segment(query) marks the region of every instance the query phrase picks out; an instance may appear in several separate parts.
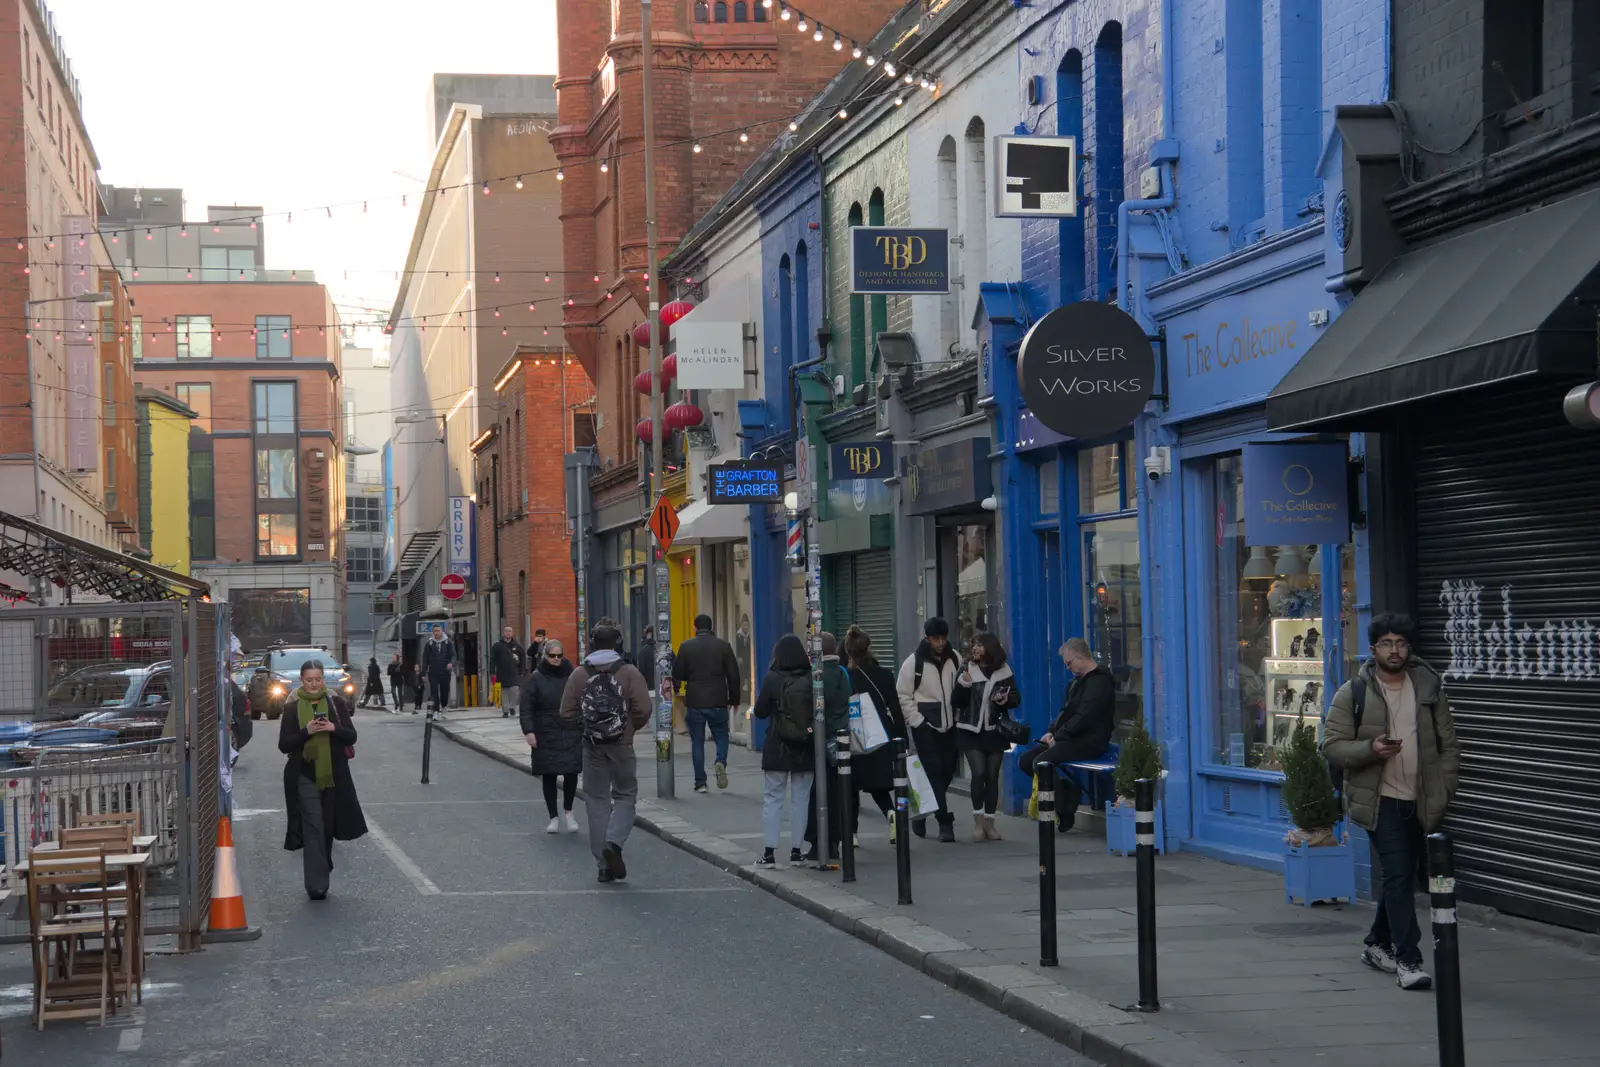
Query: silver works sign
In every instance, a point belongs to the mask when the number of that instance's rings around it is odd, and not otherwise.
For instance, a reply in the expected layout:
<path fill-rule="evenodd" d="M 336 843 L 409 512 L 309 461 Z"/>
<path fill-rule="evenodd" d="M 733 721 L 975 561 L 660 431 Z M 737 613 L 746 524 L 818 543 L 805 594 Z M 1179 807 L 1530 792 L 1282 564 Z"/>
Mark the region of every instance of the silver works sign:
<path fill-rule="evenodd" d="M 1034 416 L 1050 430 L 1076 439 L 1101 437 L 1124 429 L 1135 420 L 1152 394 L 1156 370 L 1153 347 L 1142 326 L 1128 314 L 1113 305 L 1094 302 L 1079 302 L 1053 309 L 1035 324 L 1023 339 L 1017 364 L 1022 396 Z"/>

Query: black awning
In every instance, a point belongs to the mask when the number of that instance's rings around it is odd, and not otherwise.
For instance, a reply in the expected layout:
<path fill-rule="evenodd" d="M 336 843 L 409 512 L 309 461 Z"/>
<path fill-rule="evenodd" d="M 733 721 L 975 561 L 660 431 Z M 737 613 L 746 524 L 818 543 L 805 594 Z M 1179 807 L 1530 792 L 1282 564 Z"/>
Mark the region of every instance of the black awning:
<path fill-rule="evenodd" d="M 1287 374 L 1267 399 L 1267 423 L 1272 430 L 1361 429 L 1377 427 L 1385 410 L 1414 401 L 1538 375 L 1593 375 L 1596 370 L 1596 305 L 1600 298 L 1600 189 L 1405 254 L 1386 267 Z"/>

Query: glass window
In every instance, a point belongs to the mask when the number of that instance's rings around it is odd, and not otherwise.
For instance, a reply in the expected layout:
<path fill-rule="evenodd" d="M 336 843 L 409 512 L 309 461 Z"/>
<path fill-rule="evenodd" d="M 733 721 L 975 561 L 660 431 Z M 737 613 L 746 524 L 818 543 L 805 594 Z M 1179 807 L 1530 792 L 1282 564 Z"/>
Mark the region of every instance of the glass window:
<path fill-rule="evenodd" d="M 294 382 L 256 382 L 254 388 L 254 418 L 256 434 L 294 434 L 296 429 L 295 388 Z"/>
<path fill-rule="evenodd" d="M 760 0 L 756 0 L 753 9 L 753 21 L 758 22 L 764 22 L 768 21 L 768 15 Z"/>
<path fill-rule="evenodd" d="M 106 362 L 103 366 L 103 422 L 107 425 L 115 425 L 117 421 L 116 407 L 117 377 L 115 364 Z"/>
<path fill-rule="evenodd" d="M 351 532 L 370 533 L 380 533 L 383 529 L 383 504 L 381 496 L 351 496 L 347 498 L 347 517 Z"/>
<path fill-rule="evenodd" d="M 974 634 L 989 630 L 987 590 L 986 545 L 989 526 L 985 524 L 955 527 L 956 607 L 954 631 L 951 638 L 958 649 L 966 650 Z"/>
<path fill-rule="evenodd" d="M 259 315 L 255 319 L 255 329 L 256 355 L 257 359 L 274 358 L 291 358 L 291 342 L 290 333 L 292 326 L 291 316 Z"/>
<path fill-rule="evenodd" d="M 381 549 L 377 547 L 359 546 L 346 546 L 346 561 L 347 581 L 353 583 L 367 583 L 379 581 L 381 574 L 379 574 Z"/>
<path fill-rule="evenodd" d="M 192 424 L 193 428 L 208 434 L 212 432 L 212 388 L 210 383 L 186 383 L 180 382 L 175 385 L 176 398 L 196 412 L 198 416 Z"/>
<path fill-rule="evenodd" d="M 201 248 L 201 280 L 210 282 L 229 281 L 255 281 L 255 250 L 251 248 L 230 248 L 209 246 Z"/>
<path fill-rule="evenodd" d="M 1125 517 L 1082 524 L 1085 620 L 1084 633 L 1097 662 L 1111 671 L 1115 686 L 1115 717 L 1119 730 L 1142 713 L 1142 673 L 1143 669 L 1140 574 L 1141 560 L 1136 517 Z"/>
<path fill-rule="evenodd" d="M 1041 517 L 1058 514 L 1060 493 L 1059 480 L 1059 460 L 1052 459 L 1038 467 L 1039 486 L 1039 510 Z"/>
<path fill-rule="evenodd" d="M 291 513 L 272 513 L 268 514 L 258 514 L 257 555 L 262 557 L 298 555 L 297 516 Z"/>
<path fill-rule="evenodd" d="M 1128 460 L 1133 446 L 1130 440 L 1080 450 L 1078 454 L 1079 472 L 1079 514 L 1086 515 L 1113 513 L 1131 509 L 1135 498 L 1128 485 Z"/>
<path fill-rule="evenodd" d="M 256 449 L 256 499 L 288 500 L 296 497 L 295 451 L 289 448 Z"/>
<path fill-rule="evenodd" d="M 211 358 L 213 334 L 211 316 L 178 316 L 176 320 L 176 353 L 178 359 L 202 359 Z"/>
<path fill-rule="evenodd" d="M 144 340 L 142 316 L 133 316 L 131 320 L 131 344 L 132 360 L 143 360 L 143 348 Z"/>
<path fill-rule="evenodd" d="M 191 556 L 197 559 L 210 559 L 215 557 L 214 454 L 208 451 L 191 451 L 189 455 Z"/>

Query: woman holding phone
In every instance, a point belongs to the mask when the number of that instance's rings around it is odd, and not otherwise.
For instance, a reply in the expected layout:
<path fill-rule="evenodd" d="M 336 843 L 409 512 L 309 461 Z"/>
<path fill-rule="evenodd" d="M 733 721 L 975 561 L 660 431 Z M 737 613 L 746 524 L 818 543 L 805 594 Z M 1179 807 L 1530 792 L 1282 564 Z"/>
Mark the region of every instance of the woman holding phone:
<path fill-rule="evenodd" d="M 980 632 L 972 638 L 965 667 L 957 678 L 951 701 L 956 720 L 957 742 L 968 763 L 974 816 L 973 842 L 1002 839 L 995 821 L 1004 754 L 1009 747 L 997 729 L 997 721 L 1021 704 L 1021 697 L 1003 647 L 992 633 Z"/>
<path fill-rule="evenodd" d="M 280 750 L 288 757 L 284 773 L 287 822 L 285 850 L 303 852 L 304 886 L 311 901 L 325 900 L 329 887 L 334 839 L 352 841 L 368 832 L 348 767 L 357 738 L 349 707 L 326 688 L 323 665 L 313 658 L 300 666 L 300 686 L 289 696 L 280 719 Z"/>

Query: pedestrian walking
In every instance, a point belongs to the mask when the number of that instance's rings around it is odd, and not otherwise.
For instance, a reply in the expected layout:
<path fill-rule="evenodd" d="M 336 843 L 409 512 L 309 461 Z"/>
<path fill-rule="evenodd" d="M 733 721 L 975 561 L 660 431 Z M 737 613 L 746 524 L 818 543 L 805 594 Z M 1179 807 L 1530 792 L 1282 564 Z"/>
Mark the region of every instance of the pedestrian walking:
<path fill-rule="evenodd" d="M 400 653 L 394 653 L 387 668 L 387 673 L 393 701 L 397 712 L 404 712 L 405 675 L 403 662 Z"/>
<path fill-rule="evenodd" d="M 929 618 L 924 626 L 924 639 L 901 666 L 896 687 L 901 712 L 911 729 L 914 748 L 928 776 L 938 807 L 936 817 L 939 841 L 954 843 L 954 818 L 946 798 L 947 789 L 954 776 L 959 755 L 951 700 L 956 678 L 961 668 L 959 656 L 949 643 L 949 625 L 943 618 Z M 920 838 L 926 834 L 925 818 L 912 821 L 912 831 Z"/>
<path fill-rule="evenodd" d="M 284 849 L 303 852 L 304 888 L 312 901 L 324 900 L 328 892 L 333 861 L 333 841 L 354 841 L 368 832 L 348 764 L 358 737 L 347 704 L 326 688 L 322 663 L 311 659 L 301 666 L 299 687 L 285 700 L 285 712 L 280 718 L 279 750 L 287 756 L 284 779 L 287 825 Z"/>
<path fill-rule="evenodd" d="M 890 742 L 866 753 L 852 755 L 851 764 L 852 787 L 847 798 L 849 807 L 848 822 L 852 836 L 859 832 L 860 793 L 869 794 L 881 812 L 889 821 L 892 844 L 895 831 L 892 815 L 894 770 L 893 762 L 894 740 L 907 740 L 908 732 L 896 695 L 896 679 L 894 674 L 880 665 L 871 651 L 871 636 L 853 624 L 846 632 L 844 647 L 852 693 L 871 695 L 881 717 L 883 726 Z"/>
<path fill-rule="evenodd" d="M 681 645 L 674 660 L 671 677 L 674 684 L 683 686 L 686 723 L 690 740 L 695 793 L 708 793 L 705 759 L 705 731 L 709 730 L 715 746 L 714 772 L 719 789 L 729 788 L 726 766 L 728 760 L 730 717 L 739 700 L 739 667 L 732 644 L 714 634 L 711 616 L 700 614 L 694 620 L 696 634 Z"/>
<path fill-rule="evenodd" d="M 997 721 L 1021 704 L 1021 695 L 1002 645 L 996 636 L 987 632 L 979 632 L 971 639 L 966 666 L 957 677 L 952 702 L 956 717 L 956 734 L 958 746 L 967 760 L 974 817 L 973 842 L 1001 839 L 996 819 L 1003 759 L 1009 746 L 997 729 Z"/>
<path fill-rule="evenodd" d="M 379 708 L 386 708 L 382 669 L 375 655 L 370 658 L 366 673 L 366 680 L 361 701 L 358 705 L 363 708 L 368 707 L 371 699 L 375 697 Z"/>
<path fill-rule="evenodd" d="M 644 677 L 650 691 L 654 693 L 657 687 L 656 670 L 656 646 L 653 626 L 646 626 L 636 652 L 635 664 Z"/>
<path fill-rule="evenodd" d="M 1115 728 L 1114 710 L 1115 684 L 1110 672 L 1095 660 L 1087 642 L 1075 636 L 1064 642 L 1058 652 L 1073 678 L 1068 687 L 1059 713 L 1049 730 L 1019 756 L 1018 764 L 1023 773 L 1033 776 L 1036 763 L 1042 761 L 1055 765 L 1101 758 L 1108 751 Z M 1056 810 L 1059 829 L 1064 832 L 1072 828 L 1081 797 L 1081 786 L 1070 776 L 1058 775 L 1056 789 Z"/>
<path fill-rule="evenodd" d="M 634 733 L 650 721 L 652 706 L 644 678 L 637 668 L 624 662 L 621 653 L 622 635 L 618 627 L 602 625 L 590 633 L 590 655 L 569 676 L 561 698 L 560 716 L 563 721 L 580 726 L 583 734 L 584 784 L 591 851 L 599 865 L 598 881 L 606 883 L 626 878 L 623 849 L 631 832 L 637 801 L 637 762 L 633 747 Z"/>
<path fill-rule="evenodd" d="M 548 638 L 545 628 L 539 628 L 534 631 L 534 636 L 527 649 L 527 656 L 530 667 L 537 664 L 542 654 L 542 647 Z"/>
<path fill-rule="evenodd" d="M 787 791 L 790 807 L 790 863 L 802 863 L 807 808 L 814 774 L 814 752 L 813 699 L 809 657 L 798 635 L 784 634 L 776 643 L 771 664 L 752 707 L 756 718 L 770 721 L 762 747 L 761 767 L 764 777 L 763 822 L 764 850 L 756 865 L 774 867 L 781 836 L 782 809 Z"/>
<path fill-rule="evenodd" d="M 432 627 L 432 637 L 423 646 L 421 657 L 421 673 L 427 684 L 431 708 L 435 713 L 444 710 L 451 702 L 453 674 L 456 662 L 456 651 L 453 643 L 446 635 L 442 625 L 436 624 Z"/>
<path fill-rule="evenodd" d="M 845 802 L 838 773 L 838 752 L 834 740 L 839 731 L 848 729 L 851 689 L 849 677 L 840 662 L 838 643 L 833 633 L 823 632 L 820 636 L 823 665 L 824 724 L 826 738 L 826 771 L 824 785 L 828 799 L 829 829 L 829 859 L 836 859 L 843 830 Z M 807 859 L 819 859 L 817 812 L 815 795 L 809 804 L 805 839 L 808 844 Z"/>
<path fill-rule="evenodd" d="M 1321 749 L 1327 761 L 1343 770 L 1342 794 L 1348 818 L 1368 831 L 1377 852 L 1382 872 L 1382 892 L 1360 961 L 1371 968 L 1396 975 L 1397 985 L 1408 990 L 1428 989 L 1432 979 L 1423 968 L 1413 883 L 1426 835 L 1438 828 L 1459 785 L 1461 750 L 1442 679 L 1428 664 L 1411 654 L 1414 623 L 1408 616 L 1384 612 L 1373 618 L 1368 629 L 1373 657 L 1358 675 L 1336 691 L 1326 720 Z"/>
<path fill-rule="evenodd" d="M 572 813 L 579 774 L 583 767 L 582 726 L 563 721 L 560 713 L 563 694 L 574 667 L 565 657 L 562 642 L 552 639 L 541 645 L 541 658 L 524 680 L 521 689 L 519 717 L 522 730 L 530 748 L 531 772 L 541 779 L 550 820 L 546 833 L 558 833 L 563 827 L 570 833 L 577 833 L 580 827 Z M 557 807 L 559 783 L 561 807 Z"/>
<path fill-rule="evenodd" d="M 423 704 L 425 689 L 425 681 L 422 674 L 420 664 L 413 664 L 411 670 L 410 684 L 412 689 L 413 701 L 412 714 L 417 714 Z"/>
<path fill-rule="evenodd" d="M 517 713 L 520 705 L 520 687 L 529 668 L 527 657 L 511 626 L 507 625 L 502 628 L 501 637 L 491 648 L 490 663 L 494 680 L 500 683 L 500 705 L 503 718 Z"/>

